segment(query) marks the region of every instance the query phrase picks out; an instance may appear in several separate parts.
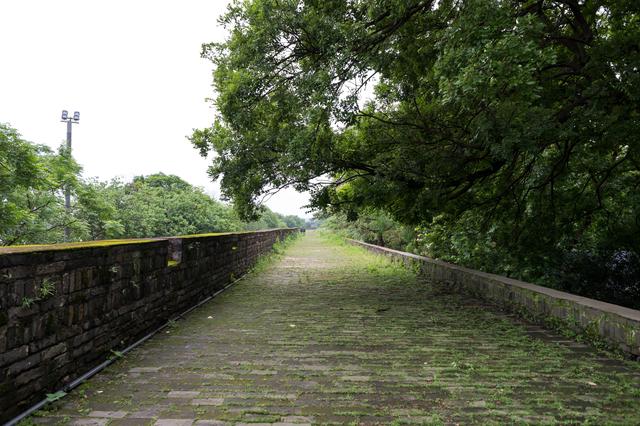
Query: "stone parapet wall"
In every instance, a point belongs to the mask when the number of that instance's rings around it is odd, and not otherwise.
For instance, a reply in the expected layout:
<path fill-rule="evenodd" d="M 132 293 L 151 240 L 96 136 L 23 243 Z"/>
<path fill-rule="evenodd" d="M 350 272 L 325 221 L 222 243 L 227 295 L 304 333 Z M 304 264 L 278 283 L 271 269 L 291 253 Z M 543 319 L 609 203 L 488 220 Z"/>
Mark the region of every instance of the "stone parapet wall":
<path fill-rule="evenodd" d="M 489 273 L 478 271 L 422 256 L 390 249 L 354 240 L 347 240 L 350 244 L 362 247 L 370 251 L 390 257 L 420 271 L 428 281 L 493 303 L 507 310 L 520 313 L 530 318 L 547 323 L 558 323 L 572 328 L 576 331 L 596 336 L 616 348 L 634 357 L 640 357 L 640 311 L 580 296 Z"/>
<path fill-rule="evenodd" d="M 0 421 L 6 421 L 32 404 L 105 360 L 112 352 L 127 346 L 158 327 L 171 318 L 211 295 L 248 271 L 260 256 L 270 251 L 275 243 L 298 230 L 293 228 L 244 233 L 210 234 L 147 240 L 121 240 L 41 246 L 0 248 Z"/>

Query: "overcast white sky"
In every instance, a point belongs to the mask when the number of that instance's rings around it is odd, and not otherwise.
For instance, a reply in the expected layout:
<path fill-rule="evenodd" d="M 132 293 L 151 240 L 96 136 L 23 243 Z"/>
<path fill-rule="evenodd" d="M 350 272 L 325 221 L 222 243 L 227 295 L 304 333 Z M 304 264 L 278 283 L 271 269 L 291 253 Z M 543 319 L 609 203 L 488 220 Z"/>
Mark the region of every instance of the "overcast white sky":
<path fill-rule="evenodd" d="M 204 187 L 207 192 L 219 196 L 219 185 L 212 183 L 206 173 L 209 161 L 201 157 L 185 137 L 195 128 L 207 127 L 213 122 L 214 111 L 203 99 L 212 96 L 211 63 L 200 58 L 201 43 L 225 39 L 225 30 L 217 25 L 217 17 L 226 10 L 227 0 L 141 0 L 81 1 L 21 0 L 0 2 L 0 59 L 0 122 L 8 123 L 30 141 L 57 147 L 65 140 L 66 128 L 59 118 L 62 109 L 81 112 L 80 124 L 73 126 L 73 155 L 84 168 L 84 176 L 108 180 L 117 176 L 129 179 L 136 175 L 160 172 L 177 175 L 195 185 Z M 308 202 L 308 196 L 288 189 L 274 197 L 266 204 L 276 212 L 306 216 L 302 207 Z"/>

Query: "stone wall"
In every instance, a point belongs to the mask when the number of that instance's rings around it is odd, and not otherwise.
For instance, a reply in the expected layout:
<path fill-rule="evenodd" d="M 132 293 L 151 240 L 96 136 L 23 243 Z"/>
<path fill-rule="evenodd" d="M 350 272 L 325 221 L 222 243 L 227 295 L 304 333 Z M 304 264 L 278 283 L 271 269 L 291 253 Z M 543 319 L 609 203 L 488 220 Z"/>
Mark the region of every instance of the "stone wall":
<path fill-rule="evenodd" d="M 553 323 L 572 328 L 577 332 L 586 333 L 603 340 L 610 345 L 634 357 L 640 357 L 640 311 L 591 299 L 497 275 L 462 267 L 438 260 L 386 248 L 354 240 L 347 240 L 351 244 L 363 247 L 370 251 L 390 257 L 420 271 L 428 281 L 438 285 L 444 285 L 450 290 L 462 292 L 493 303 L 507 310 L 518 313 L 542 323 Z"/>
<path fill-rule="evenodd" d="M 0 249 L 0 421 L 6 421 L 26 408 L 103 361 L 115 350 L 125 347 L 247 272 L 260 256 L 271 250 L 275 242 L 298 230 L 293 228 L 245 233 L 213 234 L 146 240 L 120 240 Z"/>

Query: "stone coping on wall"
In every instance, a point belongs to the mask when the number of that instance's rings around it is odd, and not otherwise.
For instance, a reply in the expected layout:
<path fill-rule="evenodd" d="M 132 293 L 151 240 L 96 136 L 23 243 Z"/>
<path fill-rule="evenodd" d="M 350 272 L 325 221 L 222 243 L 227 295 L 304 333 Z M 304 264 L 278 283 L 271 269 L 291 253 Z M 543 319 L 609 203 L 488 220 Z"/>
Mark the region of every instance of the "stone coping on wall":
<path fill-rule="evenodd" d="M 105 247 L 132 244 L 138 244 L 177 239 L 184 239 L 203 238 L 217 236 L 232 235 L 285 230 L 291 228 L 274 228 L 264 230 L 227 232 L 215 233 L 193 234 L 173 236 L 169 237 L 137 238 L 115 239 L 88 241 L 48 244 L 21 245 L 5 246 L 0 246 L 0 256 L 7 254 L 51 251 L 70 250 L 88 248 Z"/>
<path fill-rule="evenodd" d="M 419 269 L 430 281 L 448 285 L 451 289 L 469 294 L 496 303 L 504 308 L 514 311 L 525 311 L 526 316 L 544 320 L 556 319 L 573 328 L 583 332 L 596 333 L 609 344 L 634 356 L 640 356 L 640 311 L 633 309 L 572 294 L 506 277 L 467 268 L 439 260 L 387 248 L 355 240 L 347 239 L 349 243 L 399 260 L 408 265 L 418 265 Z"/>

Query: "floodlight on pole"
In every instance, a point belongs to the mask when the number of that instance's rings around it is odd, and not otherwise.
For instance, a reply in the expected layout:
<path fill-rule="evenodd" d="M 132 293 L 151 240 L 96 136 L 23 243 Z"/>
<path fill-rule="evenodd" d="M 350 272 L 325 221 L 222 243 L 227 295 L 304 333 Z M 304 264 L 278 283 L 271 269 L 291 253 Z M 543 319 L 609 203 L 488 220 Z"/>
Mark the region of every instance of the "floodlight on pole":
<path fill-rule="evenodd" d="M 72 117 L 69 117 L 68 110 L 62 110 L 61 119 L 62 122 L 66 122 L 67 126 L 67 139 L 66 141 L 67 155 L 71 156 L 72 140 L 72 124 L 76 124 L 79 123 L 80 113 L 77 111 L 74 112 Z M 70 200 L 70 189 L 68 184 L 65 189 L 65 209 L 69 214 L 71 209 Z M 70 232 L 69 228 L 65 225 L 64 232 L 64 240 L 69 242 L 70 236 Z"/>

